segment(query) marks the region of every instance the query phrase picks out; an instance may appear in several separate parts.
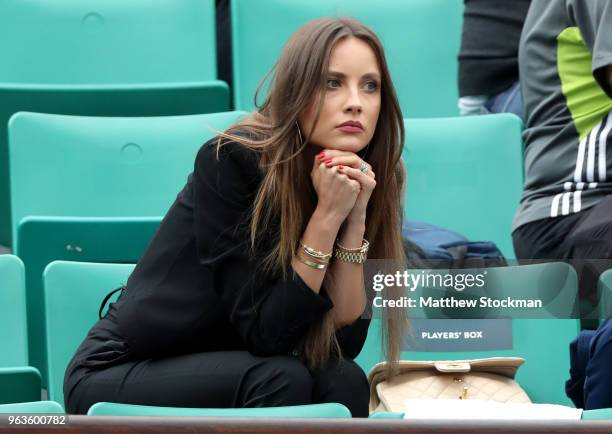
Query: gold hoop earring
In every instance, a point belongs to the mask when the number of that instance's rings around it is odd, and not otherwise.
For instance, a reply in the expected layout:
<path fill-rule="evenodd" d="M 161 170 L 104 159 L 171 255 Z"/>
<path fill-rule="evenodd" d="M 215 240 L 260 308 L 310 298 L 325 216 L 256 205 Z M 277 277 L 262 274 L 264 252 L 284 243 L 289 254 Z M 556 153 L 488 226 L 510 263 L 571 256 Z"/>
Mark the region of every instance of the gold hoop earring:
<path fill-rule="evenodd" d="M 298 135 L 300 144 L 302 146 L 304 145 L 303 136 L 302 138 L 301 130 L 297 121 L 295 121 L 296 126 L 298 131 Z"/>

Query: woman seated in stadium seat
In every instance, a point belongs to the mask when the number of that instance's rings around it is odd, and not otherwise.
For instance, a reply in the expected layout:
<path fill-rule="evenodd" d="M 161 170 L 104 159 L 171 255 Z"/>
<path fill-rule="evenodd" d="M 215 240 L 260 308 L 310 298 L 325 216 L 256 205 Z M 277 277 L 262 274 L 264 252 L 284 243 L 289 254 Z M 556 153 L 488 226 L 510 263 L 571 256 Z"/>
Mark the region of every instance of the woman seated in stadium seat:
<path fill-rule="evenodd" d="M 202 146 L 197 155 L 194 170 L 152 240 L 118 298 L 87 335 L 66 370 L 64 390 L 68 413 L 84 413 L 97 401 L 176 407 L 261 407 L 336 402 L 346 405 L 354 416 L 368 416 L 369 386 L 363 370 L 353 361 L 363 347 L 369 323 L 364 311 L 368 303 L 363 276 L 364 257 L 403 259 L 400 198 L 405 176 L 402 161 L 403 121 L 380 41 L 371 30 L 353 19 L 322 18 L 308 23 L 291 37 L 277 63 L 267 97 L 258 110 Z M 388 360 L 397 360 L 402 330 L 398 309 L 387 315 Z"/>

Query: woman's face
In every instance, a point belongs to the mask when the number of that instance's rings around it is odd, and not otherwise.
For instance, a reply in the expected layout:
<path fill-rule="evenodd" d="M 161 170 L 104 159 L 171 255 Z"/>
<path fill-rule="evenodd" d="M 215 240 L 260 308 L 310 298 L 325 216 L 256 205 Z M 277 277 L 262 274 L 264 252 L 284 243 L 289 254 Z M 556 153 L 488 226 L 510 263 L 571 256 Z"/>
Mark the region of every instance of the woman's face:
<path fill-rule="evenodd" d="M 315 130 L 311 132 L 314 121 L 316 108 L 313 102 L 299 117 L 299 125 L 306 137 L 310 134 L 310 143 L 325 149 L 348 151 L 356 153 L 366 147 L 374 134 L 381 106 L 380 71 L 375 53 L 366 42 L 354 37 L 349 37 L 341 40 L 334 46 L 331 52 L 327 81 L 322 108 Z"/>

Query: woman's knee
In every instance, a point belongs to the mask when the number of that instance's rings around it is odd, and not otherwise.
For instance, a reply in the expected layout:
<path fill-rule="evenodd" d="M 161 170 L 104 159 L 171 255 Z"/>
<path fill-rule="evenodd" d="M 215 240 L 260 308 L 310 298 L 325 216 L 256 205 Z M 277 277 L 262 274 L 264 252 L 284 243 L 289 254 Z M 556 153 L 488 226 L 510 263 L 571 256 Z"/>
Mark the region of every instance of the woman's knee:
<path fill-rule="evenodd" d="M 335 402 L 340 403 L 348 407 L 354 417 L 367 417 L 370 394 L 368 381 L 366 375 L 361 367 L 351 359 L 344 359 L 340 360 L 334 357 L 329 360 L 325 367 L 316 373 L 313 397 L 314 402 Z"/>
<path fill-rule="evenodd" d="M 296 358 L 287 356 L 263 357 L 260 362 L 254 365 L 245 373 L 244 380 L 243 401 L 242 406 L 249 407 L 303 405 L 312 403 L 313 378 L 305 365 Z"/>
<path fill-rule="evenodd" d="M 334 357 L 330 359 L 327 365 L 320 373 L 320 378 L 324 378 L 338 384 L 343 384 L 355 389 L 365 389 L 369 390 L 369 386 L 366 374 L 363 370 L 354 360 L 346 358 L 340 360 L 340 359 Z"/>

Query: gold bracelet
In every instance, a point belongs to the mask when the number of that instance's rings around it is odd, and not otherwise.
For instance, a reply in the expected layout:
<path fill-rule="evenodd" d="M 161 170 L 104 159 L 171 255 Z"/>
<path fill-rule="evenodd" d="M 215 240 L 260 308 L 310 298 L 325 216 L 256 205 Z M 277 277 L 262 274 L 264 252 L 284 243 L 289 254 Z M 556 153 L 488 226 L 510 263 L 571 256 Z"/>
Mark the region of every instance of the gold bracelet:
<path fill-rule="evenodd" d="M 333 257 L 340 261 L 359 264 L 364 263 L 367 257 L 367 253 L 369 248 L 369 242 L 364 239 L 361 247 L 352 249 L 346 248 L 338 243 L 336 243 L 336 247 L 334 250 Z"/>
<path fill-rule="evenodd" d="M 327 264 L 325 264 L 313 262 L 301 257 L 299 254 L 296 254 L 296 258 L 301 262 L 306 265 L 314 269 L 318 269 L 321 270 L 326 268 Z"/>
<path fill-rule="evenodd" d="M 300 241 L 299 243 L 305 253 L 309 256 L 317 259 L 326 260 L 327 263 L 332 256 L 332 253 L 325 253 L 321 251 L 315 250 L 315 249 L 311 247 L 306 245 Z"/>
<path fill-rule="evenodd" d="M 348 252 L 352 252 L 367 253 L 367 252 L 369 248 L 369 242 L 365 239 L 363 239 L 362 244 L 360 247 L 356 248 L 347 248 L 341 245 L 340 243 L 336 242 L 336 246 L 341 250 Z"/>
<path fill-rule="evenodd" d="M 329 262 L 331 258 L 331 254 L 330 253 L 330 258 L 323 259 L 316 256 L 311 255 L 308 253 L 304 251 L 300 251 L 300 253 L 303 253 L 307 257 L 318 263 L 325 264 L 326 266 Z"/>

